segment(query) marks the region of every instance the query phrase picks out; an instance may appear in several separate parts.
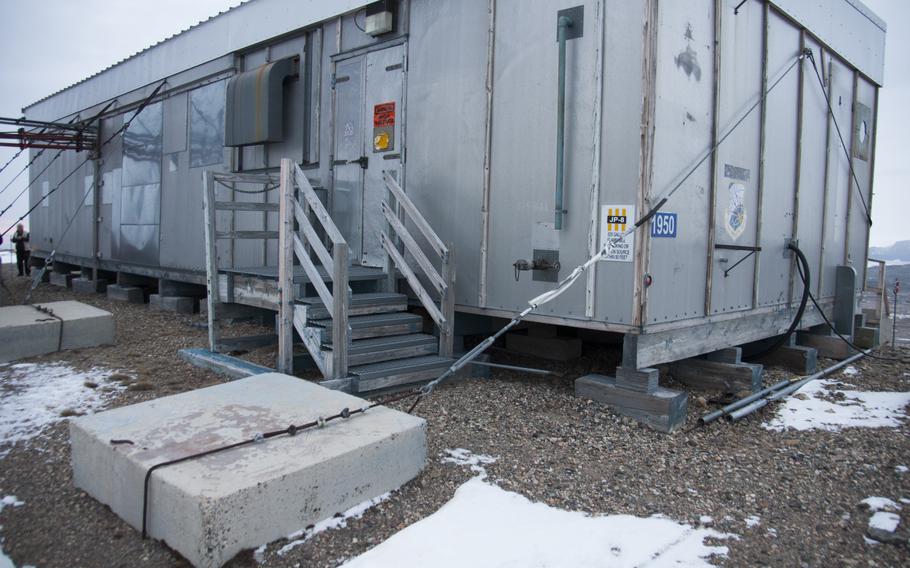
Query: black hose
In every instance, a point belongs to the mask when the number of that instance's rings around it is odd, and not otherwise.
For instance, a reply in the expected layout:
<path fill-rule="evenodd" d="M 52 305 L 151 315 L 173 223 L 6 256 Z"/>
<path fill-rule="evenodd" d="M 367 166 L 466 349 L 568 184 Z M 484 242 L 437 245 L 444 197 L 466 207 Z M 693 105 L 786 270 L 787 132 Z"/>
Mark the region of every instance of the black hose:
<path fill-rule="evenodd" d="M 797 267 L 803 283 L 803 291 L 800 303 L 796 314 L 791 324 L 786 333 L 780 336 L 770 345 L 759 350 L 759 351 L 744 356 L 747 358 L 759 358 L 768 354 L 774 351 L 787 343 L 792 335 L 799 326 L 809 299 L 810 299 L 810 286 L 811 278 L 809 268 L 809 264 L 803 252 L 791 241 L 787 247 L 796 254 L 798 263 Z"/>

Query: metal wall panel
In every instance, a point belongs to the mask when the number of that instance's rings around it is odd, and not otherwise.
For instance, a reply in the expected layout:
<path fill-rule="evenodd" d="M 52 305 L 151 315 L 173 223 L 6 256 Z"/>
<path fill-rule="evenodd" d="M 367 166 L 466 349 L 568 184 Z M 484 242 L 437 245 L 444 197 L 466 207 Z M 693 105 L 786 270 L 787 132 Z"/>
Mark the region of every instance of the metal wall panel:
<path fill-rule="evenodd" d="M 756 246 L 758 219 L 758 196 L 761 113 L 758 108 L 744 120 L 717 150 L 715 178 L 715 243 L 740 246 Z M 758 100 L 762 92 L 763 30 L 763 10 L 759 3 L 749 3 L 733 14 L 740 0 L 723 0 L 721 16 L 721 60 L 717 124 L 720 135 L 727 132 L 749 107 Z M 711 313 L 718 313 L 752 309 L 755 266 L 755 255 L 724 274 L 731 267 L 749 253 L 745 251 L 736 251 L 715 249 L 711 295 Z"/>
<path fill-rule="evenodd" d="M 773 4 L 812 32 L 818 38 L 852 65 L 879 85 L 883 84 L 886 24 L 858 0 L 770 0 Z"/>
<path fill-rule="evenodd" d="M 591 191 L 599 191 L 599 206 L 621 203 L 636 203 L 641 195 L 641 142 L 642 114 L 645 97 L 643 61 L 645 44 L 640 30 L 644 29 L 646 2 L 630 3 L 620 0 L 611 0 L 604 3 L 603 81 L 603 86 L 599 186 Z M 594 296 L 594 320 L 629 324 L 637 310 L 632 299 L 636 280 L 633 263 L 601 262 L 595 266 L 596 274 Z M 589 29 L 594 32 L 597 26 L 592 22 Z M 595 234 L 596 243 L 600 244 L 600 234 Z"/>
<path fill-rule="evenodd" d="M 792 238 L 794 230 L 794 207 L 798 145 L 799 70 L 794 68 L 774 89 L 767 97 L 765 117 L 764 160 L 762 178 L 762 207 L 759 273 L 757 307 L 781 304 L 789 301 L 792 256 L 786 249 L 786 240 Z M 801 50 L 800 32 L 794 25 L 771 10 L 767 24 L 767 63 L 769 80 L 773 80 L 777 73 L 791 65 Z"/>
<path fill-rule="evenodd" d="M 694 3 L 663 3 L 659 4 L 655 129 L 651 204 L 655 203 L 692 167 L 699 157 L 712 146 L 714 54 L 714 0 L 700 0 Z M 648 291 L 647 323 L 655 323 L 704 316 L 709 202 L 711 183 L 711 168 L 709 159 L 692 175 L 664 207 L 665 212 L 677 213 L 677 238 L 652 238 L 649 269 L 654 282 Z"/>
<path fill-rule="evenodd" d="M 798 225 L 797 238 L 800 248 L 806 256 L 812 271 L 812 290 L 817 295 L 819 281 L 817 272 L 820 265 L 823 215 L 825 200 L 825 170 L 827 158 L 828 114 L 823 92 L 819 86 L 810 61 L 805 61 L 802 65 L 803 99 L 799 199 Z M 818 59 L 820 54 L 820 46 L 807 37 L 805 46 L 813 50 Z M 798 298 L 802 290 L 797 277 L 793 295 Z"/>
<path fill-rule="evenodd" d="M 349 245 L 352 259 L 359 259 L 362 254 L 362 238 L 361 229 L 363 217 L 363 169 L 359 163 L 344 163 L 359 160 L 364 154 L 364 74 L 365 58 L 361 56 L 339 62 L 336 66 L 334 156 L 334 178 L 331 198 L 333 219 Z"/>
<path fill-rule="evenodd" d="M 182 92 L 163 100 L 164 108 L 164 114 L 163 153 L 168 154 L 185 151 L 187 147 L 187 127 L 188 123 L 187 119 L 188 97 L 186 92 Z"/>
<path fill-rule="evenodd" d="M 119 242 L 119 230 L 114 231 L 114 227 L 119 228 L 119 209 L 113 208 L 114 196 L 119 194 L 121 190 L 122 170 L 122 136 L 116 136 L 102 149 L 102 156 L 101 173 L 102 177 L 101 200 L 101 225 L 99 229 L 99 250 L 102 259 L 112 259 L 114 235 Z M 120 128 L 123 122 L 123 115 L 117 115 L 102 121 L 103 138 L 106 139 Z"/>
<path fill-rule="evenodd" d="M 471 306 L 478 306 L 481 236 L 486 95 L 485 86 L 489 21 L 488 0 L 453 2 L 442 0 L 414 2 L 411 8 L 407 89 L 407 125 L 408 155 L 405 190 L 445 242 L 454 242 L 457 256 L 456 303 Z"/>
<path fill-rule="evenodd" d="M 837 266 L 844 264 L 847 227 L 846 221 L 848 193 L 852 184 L 849 159 L 842 146 L 833 119 L 831 121 L 828 148 L 828 160 L 826 190 L 827 196 L 823 237 L 823 264 L 819 277 L 821 281 L 820 297 L 833 297 L 835 292 L 835 274 Z M 825 64 L 830 76 L 830 98 L 834 115 L 843 135 L 849 152 L 852 115 L 853 87 L 853 72 L 835 58 L 826 58 Z"/>
<path fill-rule="evenodd" d="M 561 265 L 569 269 L 588 260 L 588 231 L 591 218 L 599 213 L 590 209 L 590 190 L 594 135 L 591 118 L 596 91 L 594 80 L 595 40 L 593 28 L 594 1 L 499 0 L 497 4 L 498 19 L 496 24 L 491 171 L 489 255 L 487 271 L 488 307 L 521 311 L 528 299 L 552 288 L 552 283 L 535 281 L 527 273 L 517 282 L 513 265 L 516 260 L 532 258 L 534 249 L 559 249 Z M 567 42 L 565 170 L 565 191 L 564 208 L 568 210 L 562 231 L 553 230 L 555 208 L 557 68 L 558 47 L 556 41 L 557 11 L 580 5 L 584 6 L 585 19 L 584 36 Z M 585 288 L 578 284 L 537 311 L 542 314 L 577 318 L 585 315 Z"/>
<path fill-rule="evenodd" d="M 852 141 L 853 167 L 859 183 L 859 189 L 854 182 L 850 194 L 850 209 L 848 255 L 846 263 L 856 269 L 858 278 L 865 282 L 865 277 L 869 226 L 866 210 L 863 204 L 864 199 L 867 207 L 871 207 L 872 199 L 871 187 L 872 181 L 872 165 L 874 157 L 871 152 L 876 134 L 874 119 L 876 111 L 876 85 L 860 77 L 857 84 L 855 117 L 852 132 L 849 136 Z M 869 158 L 863 159 L 861 149 L 867 149 Z"/>
<path fill-rule="evenodd" d="M 122 136 L 122 177 L 120 191 L 114 194 L 114 208 L 119 212 L 114 230 L 120 234 L 113 244 L 113 256 L 116 260 L 152 266 L 159 266 L 159 226 L 161 197 L 163 126 L 163 103 L 157 102 L 147 106 L 134 118 Z"/>

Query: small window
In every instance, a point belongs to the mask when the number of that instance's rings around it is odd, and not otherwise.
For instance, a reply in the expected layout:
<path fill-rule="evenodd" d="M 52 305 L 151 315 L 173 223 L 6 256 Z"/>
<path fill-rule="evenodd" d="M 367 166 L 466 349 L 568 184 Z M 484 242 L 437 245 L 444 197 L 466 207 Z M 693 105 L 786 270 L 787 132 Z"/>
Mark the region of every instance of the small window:
<path fill-rule="evenodd" d="M 190 146 L 190 167 L 194 168 L 223 163 L 225 94 L 224 87 L 224 81 L 219 81 L 191 91 L 189 99 Z"/>

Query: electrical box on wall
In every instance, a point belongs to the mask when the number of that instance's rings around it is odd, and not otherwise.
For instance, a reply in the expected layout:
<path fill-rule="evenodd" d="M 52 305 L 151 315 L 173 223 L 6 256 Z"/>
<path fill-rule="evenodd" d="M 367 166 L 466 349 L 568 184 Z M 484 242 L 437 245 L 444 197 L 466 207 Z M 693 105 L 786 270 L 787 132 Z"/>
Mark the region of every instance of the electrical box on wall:
<path fill-rule="evenodd" d="M 366 11 L 365 25 L 364 32 L 373 37 L 394 31 L 393 30 L 394 18 L 389 1 L 381 1 L 367 6 Z"/>

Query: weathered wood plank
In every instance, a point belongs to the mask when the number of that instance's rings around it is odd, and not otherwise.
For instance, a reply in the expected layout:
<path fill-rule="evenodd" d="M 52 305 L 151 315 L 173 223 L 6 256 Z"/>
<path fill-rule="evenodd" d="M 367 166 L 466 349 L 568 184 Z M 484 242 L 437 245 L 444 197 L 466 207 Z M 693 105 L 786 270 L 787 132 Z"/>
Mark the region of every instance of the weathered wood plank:
<path fill-rule="evenodd" d="M 388 171 L 384 171 L 383 178 L 387 187 L 395 197 L 398 203 L 406 212 L 409 218 L 420 231 L 434 250 L 438 256 L 444 259 L 447 256 L 448 250 L 442 241 L 416 207 L 397 182 Z"/>
<path fill-rule="evenodd" d="M 397 267 L 421 302 L 428 313 L 437 325 L 442 326 L 445 320 L 443 315 L 420 281 L 407 264 L 399 252 L 394 246 L 384 231 L 380 235 L 382 245 L 386 251 L 393 259 Z"/>
<path fill-rule="evenodd" d="M 431 262 L 400 220 L 393 214 L 389 205 L 384 200 L 381 204 L 382 211 L 387 221 L 404 245 L 406 250 L 415 260 L 438 293 L 441 294 L 446 290 L 446 284 L 441 276 Z"/>

